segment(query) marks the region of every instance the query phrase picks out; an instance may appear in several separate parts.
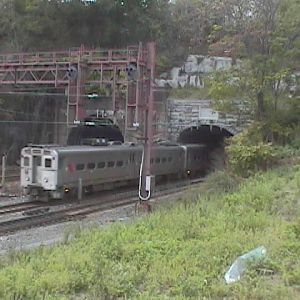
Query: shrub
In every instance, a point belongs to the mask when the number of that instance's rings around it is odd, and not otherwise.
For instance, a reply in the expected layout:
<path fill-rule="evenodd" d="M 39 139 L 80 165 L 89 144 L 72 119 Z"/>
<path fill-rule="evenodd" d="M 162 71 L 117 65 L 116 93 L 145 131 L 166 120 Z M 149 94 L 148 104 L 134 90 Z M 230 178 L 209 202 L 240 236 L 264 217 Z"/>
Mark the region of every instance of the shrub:
<path fill-rule="evenodd" d="M 242 141 L 237 138 L 236 141 L 226 148 L 228 156 L 228 164 L 231 169 L 238 174 L 244 176 L 248 176 L 257 171 L 262 170 L 267 170 L 274 162 L 277 155 L 275 149 L 271 143 L 260 143 L 253 145 L 245 145 Z"/>
<path fill-rule="evenodd" d="M 240 184 L 242 180 L 241 178 L 231 173 L 226 172 L 222 171 L 217 171 L 219 172 L 215 172 L 208 176 L 204 183 L 201 185 L 200 189 L 200 193 L 203 194 L 217 194 L 227 192 L 231 192 L 236 191 Z"/>
<path fill-rule="evenodd" d="M 297 140 L 291 145 L 280 145 L 271 143 L 268 135 L 266 135 L 266 124 L 260 123 L 254 124 L 246 130 L 230 139 L 226 148 L 225 149 L 227 157 L 227 161 L 229 169 L 238 174 L 246 177 L 258 171 L 265 171 L 271 167 L 280 163 L 295 157 L 300 153 L 297 147 Z"/>

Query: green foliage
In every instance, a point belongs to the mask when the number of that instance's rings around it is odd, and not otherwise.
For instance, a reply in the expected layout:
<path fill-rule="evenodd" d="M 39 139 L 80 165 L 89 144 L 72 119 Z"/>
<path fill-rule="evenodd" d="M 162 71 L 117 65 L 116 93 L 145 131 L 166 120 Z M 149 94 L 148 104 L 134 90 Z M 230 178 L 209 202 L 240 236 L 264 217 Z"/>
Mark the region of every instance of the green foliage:
<path fill-rule="evenodd" d="M 238 70 L 236 69 L 231 69 L 229 70 L 221 71 L 217 71 L 213 73 L 207 81 L 207 84 L 209 88 L 209 96 L 213 98 L 213 99 L 220 100 L 230 99 L 235 98 L 237 94 L 239 89 L 239 85 L 237 80 L 234 78 L 238 79 Z"/>
<path fill-rule="evenodd" d="M 108 87 L 98 86 L 94 85 L 90 85 L 85 88 L 85 92 L 88 94 L 96 93 L 97 94 L 101 96 L 109 96 L 111 93 L 111 89 Z"/>
<path fill-rule="evenodd" d="M 169 72 L 169 71 L 173 66 L 171 61 L 170 58 L 165 55 L 158 55 L 156 61 L 156 70 L 157 74 L 160 74 L 164 72 Z"/>
<path fill-rule="evenodd" d="M 228 70 L 216 71 L 206 78 L 205 82 L 208 90 L 208 94 L 210 98 L 214 100 L 213 102 L 213 106 L 217 111 L 228 112 L 239 114 L 241 113 L 248 114 L 249 111 L 253 112 L 253 106 L 249 97 L 245 91 L 249 89 L 249 81 L 244 79 L 241 75 L 243 71 L 237 68 L 232 68 Z M 247 86 L 243 83 L 247 82 Z M 237 105 L 237 103 L 240 104 L 242 105 Z"/>
<path fill-rule="evenodd" d="M 296 138 L 298 139 L 294 139 L 291 144 L 293 148 L 300 149 L 300 138 Z"/>
<path fill-rule="evenodd" d="M 261 170 L 265 170 L 271 166 L 276 156 L 276 152 L 270 143 L 259 143 L 254 145 L 250 145 L 244 144 L 242 139 L 235 138 L 231 145 L 226 148 L 227 153 L 229 158 L 228 162 L 231 169 L 239 174 L 244 176 L 248 176 L 255 172 Z"/>
<path fill-rule="evenodd" d="M 298 33 L 300 18 L 300 6 L 297 0 L 273 1 L 257 1 L 255 0 L 252 7 L 243 2 L 239 7 L 239 11 L 248 12 L 238 17 L 231 25 L 233 30 L 229 32 L 223 29 L 223 34 L 216 42 L 211 44 L 210 48 L 218 51 L 229 52 L 233 58 L 243 58 L 242 66 L 232 71 L 228 71 L 218 72 L 211 77 L 210 84 L 210 94 L 216 101 L 216 106 L 220 109 L 229 109 L 231 99 L 240 99 L 244 106 L 251 109 L 252 115 L 255 119 L 263 121 L 268 121 L 271 115 L 278 112 L 281 113 L 285 109 L 291 107 L 287 97 L 295 97 L 290 95 L 291 81 L 293 74 L 297 69 L 295 62 L 299 60 L 299 47 L 300 39 Z M 227 9 L 233 8 L 227 2 Z M 222 55 L 219 52 L 214 55 Z M 239 20 L 240 17 L 245 20 Z M 249 12 L 251 11 L 251 19 Z"/>
<path fill-rule="evenodd" d="M 18 50 L 39 50 L 62 49 L 72 47 L 79 47 L 82 43 L 89 47 L 125 47 L 130 44 L 135 44 L 141 41 L 146 42 L 163 36 L 162 25 L 162 21 L 164 17 L 168 13 L 169 5 L 164 0 L 158 1 L 114 1 L 108 0 L 86 1 L 79 1 L 17 0 L 2 0 L 0 4 L 1 27 L 0 32 L 0 37 L 3 37 L 1 48 L 9 51 Z"/>
<path fill-rule="evenodd" d="M 218 171 L 209 175 L 203 183 L 200 188 L 200 193 L 203 194 L 208 197 L 217 194 L 232 192 L 237 190 L 243 179 L 239 177 L 232 173 L 228 173 L 223 171 Z"/>
<path fill-rule="evenodd" d="M 299 131 L 298 130 L 298 126 L 291 126 L 292 122 L 286 121 L 281 121 L 278 119 L 271 119 L 268 121 L 254 123 L 241 133 L 231 138 L 228 142 L 226 147 L 227 159 L 229 169 L 238 174 L 244 176 L 248 176 L 258 171 L 266 170 L 281 163 L 281 160 L 285 160 L 294 156 L 298 155 L 297 144 Z"/>

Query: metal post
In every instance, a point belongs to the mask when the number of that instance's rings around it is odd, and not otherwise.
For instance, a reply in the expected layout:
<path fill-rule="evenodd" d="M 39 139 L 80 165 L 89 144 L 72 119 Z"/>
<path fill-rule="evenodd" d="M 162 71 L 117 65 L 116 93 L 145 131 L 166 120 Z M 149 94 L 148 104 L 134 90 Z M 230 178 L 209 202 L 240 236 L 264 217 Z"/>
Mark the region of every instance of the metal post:
<path fill-rule="evenodd" d="M 146 98 L 145 118 L 145 138 L 143 159 L 142 172 L 140 183 L 139 191 L 139 195 L 140 201 L 146 201 L 146 204 L 150 210 L 149 201 L 151 197 L 151 193 L 153 189 L 152 185 L 154 184 L 154 176 L 151 175 L 151 153 L 153 141 L 153 113 L 154 91 L 154 87 L 155 65 L 155 43 L 148 43 L 148 69 L 150 69 L 149 88 L 149 94 Z"/>
<path fill-rule="evenodd" d="M 116 124 L 117 119 L 116 114 L 116 79 L 117 73 L 116 66 L 114 66 L 113 69 L 113 73 L 112 90 L 112 101 L 113 118 L 114 123 Z"/>
<path fill-rule="evenodd" d="M 148 44 L 148 48 L 149 62 L 150 68 L 149 91 L 149 97 L 147 102 L 146 115 L 146 122 L 145 151 L 145 167 L 146 175 L 151 175 L 151 166 L 150 162 L 151 158 L 151 152 L 153 141 L 153 117 L 154 95 L 154 88 L 155 66 L 155 45 L 153 42 Z"/>
<path fill-rule="evenodd" d="M 81 55 L 79 55 L 78 60 L 77 67 L 77 71 L 76 88 L 76 105 L 75 116 L 75 120 L 78 121 L 80 119 L 79 114 L 80 114 L 79 112 L 80 108 L 79 107 L 81 103 L 81 80 L 81 60 Z"/>
<path fill-rule="evenodd" d="M 79 178 L 78 181 L 78 199 L 79 201 L 82 200 L 82 178 Z"/>
<path fill-rule="evenodd" d="M 126 100 L 125 111 L 125 122 L 124 135 L 124 139 L 127 143 L 128 139 L 128 112 L 129 114 L 128 108 L 129 88 L 129 84 L 127 80 L 126 87 L 126 98 L 125 102 Z"/>
<path fill-rule="evenodd" d="M 5 180 L 6 166 L 6 156 L 5 153 L 2 157 L 2 177 L 1 182 L 2 188 L 5 184 Z"/>
<path fill-rule="evenodd" d="M 139 44 L 137 58 L 137 69 L 136 90 L 136 97 L 135 116 L 135 123 L 137 124 L 141 121 L 139 116 L 140 112 L 139 113 L 140 98 L 141 92 L 140 94 L 141 83 L 141 79 L 142 77 L 140 67 L 140 63 L 142 51 L 143 47 L 141 41 Z"/>

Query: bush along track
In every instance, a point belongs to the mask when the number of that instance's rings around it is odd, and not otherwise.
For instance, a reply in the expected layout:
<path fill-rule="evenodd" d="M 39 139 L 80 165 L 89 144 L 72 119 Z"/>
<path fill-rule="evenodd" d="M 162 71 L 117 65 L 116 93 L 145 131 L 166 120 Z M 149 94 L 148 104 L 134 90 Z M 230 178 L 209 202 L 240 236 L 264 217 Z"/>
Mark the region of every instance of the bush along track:
<path fill-rule="evenodd" d="M 95 228 L 88 231 L 78 231 L 74 240 L 49 248 L 40 248 L 34 251 L 15 253 L 2 259 L 2 266 L 0 272 L 0 299 L 108 299 L 125 298 L 136 299 L 192 299 L 196 298 L 275 299 L 300 299 L 300 166 L 294 166 L 254 176 L 244 181 L 237 181 L 234 177 L 221 173 L 213 175 L 201 187 L 190 191 L 178 201 L 161 208 L 152 214 L 128 224 L 118 223 L 103 229 Z M 265 245 L 268 254 L 264 259 L 248 264 L 246 271 L 238 282 L 228 285 L 224 282 L 224 274 L 236 257 L 260 245 Z"/>

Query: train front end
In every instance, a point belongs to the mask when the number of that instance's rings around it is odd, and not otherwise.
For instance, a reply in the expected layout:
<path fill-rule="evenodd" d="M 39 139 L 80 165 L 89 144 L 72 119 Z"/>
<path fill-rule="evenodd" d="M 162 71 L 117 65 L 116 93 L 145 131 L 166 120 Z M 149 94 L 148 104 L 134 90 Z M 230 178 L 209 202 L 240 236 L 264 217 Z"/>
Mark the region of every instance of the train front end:
<path fill-rule="evenodd" d="M 58 157 L 57 153 L 54 148 L 42 146 L 41 145 L 33 146 L 24 147 L 21 152 L 21 186 L 27 195 L 36 200 L 47 200 L 50 198 L 59 198 L 60 196 L 57 191 L 57 179 L 58 161 Z"/>

